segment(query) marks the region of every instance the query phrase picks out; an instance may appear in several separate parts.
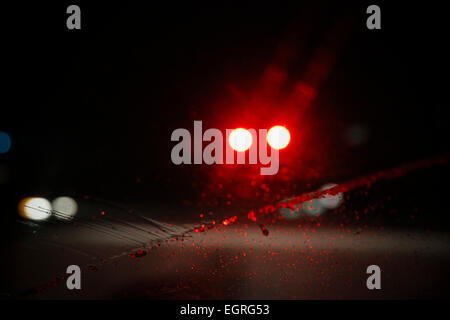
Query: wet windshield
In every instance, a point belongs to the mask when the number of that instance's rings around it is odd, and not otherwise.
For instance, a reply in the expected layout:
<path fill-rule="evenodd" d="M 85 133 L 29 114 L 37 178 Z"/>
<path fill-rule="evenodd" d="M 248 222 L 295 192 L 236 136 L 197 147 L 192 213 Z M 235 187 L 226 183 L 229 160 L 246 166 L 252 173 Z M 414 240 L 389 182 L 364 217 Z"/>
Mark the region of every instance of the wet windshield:
<path fill-rule="evenodd" d="M 436 10 L 385 6 L 366 13 L 367 6 L 336 3 L 298 1 L 282 5 L 181 4 L 175 9 L 168 4 L 105 6 L 84 3 L 73 7 L 42 5 L 29 12 L 41 12 L 45 19 L 30 16 L 11 41 L 11 102 L 2 104 L 0 120 L 0 189 L 2 194 L 3 262 L 1 293 L 4 298 L 35 299 L 104 299 L 127 298 L 174 299 L 369 299 L 375 297 L 366 285 L 368 266 L 381 266 L 384 281 L 392 281 L 376 299 L 449 297 L 450 285 L 444 270 L 450 266 L 449 218 L 446 209 L 449 152 L 445 72 L 444 28 Z M 83 290 L 75 294 L 66 288 L 73 264 L 81 270 Z M 409 17 L 424 11 L 428 19 L 418 32 L 405 32 Z M 387 11 L 379 29 L 376 10 Z"/>

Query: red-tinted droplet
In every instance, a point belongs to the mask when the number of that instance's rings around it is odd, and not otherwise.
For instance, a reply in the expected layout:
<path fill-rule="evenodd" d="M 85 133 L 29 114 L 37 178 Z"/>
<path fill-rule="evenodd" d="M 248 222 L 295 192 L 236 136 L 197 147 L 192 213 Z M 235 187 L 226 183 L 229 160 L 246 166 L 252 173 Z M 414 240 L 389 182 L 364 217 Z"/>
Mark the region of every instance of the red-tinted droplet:
<path fill-rule="evenodd" d="M 98 268 L 97 267 L 93 265 L 89 265 L 87 268 L 89 269 L 87 270 L 94 271 L 98 271 Z"/>
<path fill-rule="evenodd" d="M 144 250 L 142 250 L 140 249 L 133 253 L 128 254 L 129 257 L 132 258 L 136 258 L 141 257 L 146 255 L 148 253 Z"/>

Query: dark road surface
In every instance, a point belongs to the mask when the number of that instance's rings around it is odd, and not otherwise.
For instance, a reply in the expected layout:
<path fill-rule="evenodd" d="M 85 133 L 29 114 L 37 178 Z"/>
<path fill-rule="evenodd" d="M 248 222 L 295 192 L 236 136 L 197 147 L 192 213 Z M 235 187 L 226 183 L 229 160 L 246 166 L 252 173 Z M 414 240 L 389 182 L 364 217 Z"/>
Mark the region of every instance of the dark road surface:
<path fill-rule="evenodd" d="M 265 237 L 257 225 L 235 224 L 200 233 L 192 232 L 186 236 L 146 247 L 144 257 L 130 258 L 127 254 L 143 246 L 88 229 L 69 226 L 52 226 L 24 237 L 10 248 L 10 271 L 12 275 L 8 294 L 14 296 L 43 285 L 59 276 L 64 276 L 67 265 L 78 264 L 82 270 L 82 290 L 67 290 L 65 280 L 49 285 L 39 292 L 20 296 L 27 299 L 91 299 L 122 298 L 175 299 L 354 299 L 439 298 L 450 297 L 450 285 L 447 273 L 450 269 L 450 236 L 444 233 L 408 230 L 316 227 L 311 228 L 283 223 L 268 227 L 270 233 Z M 382 290 L 367 290 L 366 285 L 366 268 L 373 264 L 379 265 L 382 271 Z"/>

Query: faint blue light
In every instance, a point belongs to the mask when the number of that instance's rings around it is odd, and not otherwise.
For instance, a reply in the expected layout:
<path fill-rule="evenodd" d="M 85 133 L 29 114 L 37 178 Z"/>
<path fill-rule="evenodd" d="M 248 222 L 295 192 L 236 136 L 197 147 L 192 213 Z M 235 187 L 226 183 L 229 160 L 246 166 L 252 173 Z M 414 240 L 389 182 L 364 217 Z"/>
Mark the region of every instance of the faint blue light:
<path fill-rule="evenodd" d="M 11 139 L 8 133 L 0 131 L 0 154 L 2 154 L 6 153 L 10 150 L 11 144 Z"/>

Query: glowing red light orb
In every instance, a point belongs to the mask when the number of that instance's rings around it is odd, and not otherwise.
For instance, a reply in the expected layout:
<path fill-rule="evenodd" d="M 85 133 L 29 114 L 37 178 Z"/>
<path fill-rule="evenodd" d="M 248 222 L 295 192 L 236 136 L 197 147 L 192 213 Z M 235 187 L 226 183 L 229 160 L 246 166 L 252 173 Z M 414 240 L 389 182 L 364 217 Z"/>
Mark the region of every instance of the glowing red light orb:
<path fill-rule="evenodd" d="M 252 143 L 252 137 L 251 133 L 247 130 L 242 128 L 238 128 L 234 130 L 230 133 L 229 139 L 229 143 L 232 148 L 237 151 L 240 152 L 247 151 L 245 150 L 249 149 Z"/>
<path fill-rule="evenodd" d="M 285 127 L 277 125 L 277 126 L 272 127 L 268 132 L 267 136 L 267 140 L 270 146 L 275 149 L 282 149 L 286 147 L 289 144 L 290 140 L 290 133 Z"/>

